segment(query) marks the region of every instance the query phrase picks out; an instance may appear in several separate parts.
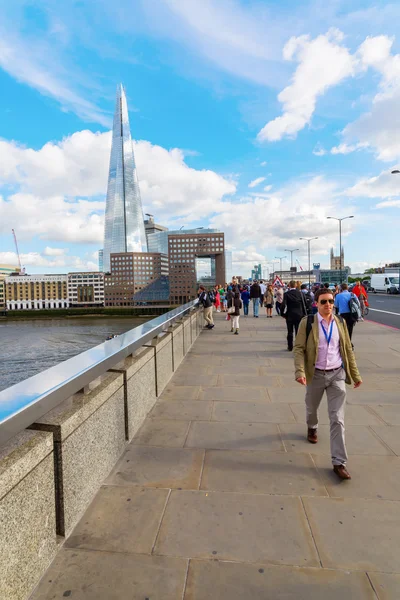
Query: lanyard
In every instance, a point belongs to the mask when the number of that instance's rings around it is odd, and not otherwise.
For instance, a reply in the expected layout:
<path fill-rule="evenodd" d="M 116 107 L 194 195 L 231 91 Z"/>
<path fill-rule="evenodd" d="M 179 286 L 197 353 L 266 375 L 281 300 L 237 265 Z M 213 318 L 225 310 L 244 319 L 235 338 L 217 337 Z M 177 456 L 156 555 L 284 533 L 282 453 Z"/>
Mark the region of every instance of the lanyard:
<path fill-rule="evenodd" d="M 326 331 L 324 326 L 322 322 L 321 321 L 321 326 L 323 330 L 328 346 L 329 346 L 332 336 L 334 322 L 333 318 L 329 329 L 329 333 Z"/>

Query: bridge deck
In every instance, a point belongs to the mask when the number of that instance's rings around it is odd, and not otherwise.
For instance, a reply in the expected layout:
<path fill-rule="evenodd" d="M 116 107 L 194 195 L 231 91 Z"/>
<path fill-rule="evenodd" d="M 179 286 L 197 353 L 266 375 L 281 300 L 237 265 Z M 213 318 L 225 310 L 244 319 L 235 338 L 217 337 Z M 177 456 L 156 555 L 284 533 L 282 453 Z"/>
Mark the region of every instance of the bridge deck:
<path fill-rule="evenodd" d="M 351 482 L 339 482 L 331 471 L 326 400 L 321 406 L 320 442 L 314 447 L 305 441 L 304 408 L 304 389 L 293 381 L 293 356 L 285 351 L 285 331 L 282 319 L 242 317 L 239 337 L 231 334 L 222 314 L 217 316 L 215 329 L 200 336 L 144 424 L 49 569 L 33 596 L 34 600 L 69 597 L 73 600 L 178 600 L 306 599 L 399 600 L 400 588 L 400 333 L 367 322 L 356 326 L 354 337 L 357 357 L 365 385 L 359 390 L 349 390 L 346 423 Z"/>

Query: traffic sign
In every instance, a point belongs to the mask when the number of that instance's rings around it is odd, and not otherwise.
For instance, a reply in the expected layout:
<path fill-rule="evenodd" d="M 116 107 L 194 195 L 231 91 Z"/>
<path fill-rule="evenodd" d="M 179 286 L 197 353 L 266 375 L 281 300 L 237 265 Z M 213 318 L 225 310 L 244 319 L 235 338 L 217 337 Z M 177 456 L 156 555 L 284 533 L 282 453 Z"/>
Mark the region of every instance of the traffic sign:
<path fill-rule="evenodd" d="M 283 283 L 279 276 L 276 276 L 275 281 L 274 279 L 273 285 L 274 287 L 278 286 L 278 285 L 283 287 Z"/>

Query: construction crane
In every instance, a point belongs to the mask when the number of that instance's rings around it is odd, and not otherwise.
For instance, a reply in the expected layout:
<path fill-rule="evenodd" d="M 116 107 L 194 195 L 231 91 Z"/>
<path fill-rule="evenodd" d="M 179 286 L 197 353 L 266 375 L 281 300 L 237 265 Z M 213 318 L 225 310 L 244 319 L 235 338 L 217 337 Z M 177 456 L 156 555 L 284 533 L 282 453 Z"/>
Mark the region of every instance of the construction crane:
<path fill-rule="evenodd" d="M 20 272 L 22 272 L 22 269 L 21 264 L 19 251 L 18 247 L 16 234 L 14 229 L 12 229 L 16 251 Z"/>
<path fill-rule="evenodd" d="M 303 271 L 303 269 L 299 262 L 299 261 L 296 257 L 296 261 L 299 266 L 301 271 Z"/>

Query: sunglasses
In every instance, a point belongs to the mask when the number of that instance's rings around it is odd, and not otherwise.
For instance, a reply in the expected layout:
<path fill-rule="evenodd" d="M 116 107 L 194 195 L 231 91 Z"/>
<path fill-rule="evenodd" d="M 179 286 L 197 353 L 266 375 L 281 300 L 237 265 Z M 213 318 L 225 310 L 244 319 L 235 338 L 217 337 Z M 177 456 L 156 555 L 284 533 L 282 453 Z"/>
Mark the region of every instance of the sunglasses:
<path fill-rule="evenodd" d="M 333 305 L 334 303 L 334 299 L 332 298 L 330 299 L 324 299 L 320 300 L 321 305 L 324 305 L 328 303 Z"/>

